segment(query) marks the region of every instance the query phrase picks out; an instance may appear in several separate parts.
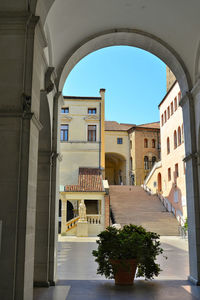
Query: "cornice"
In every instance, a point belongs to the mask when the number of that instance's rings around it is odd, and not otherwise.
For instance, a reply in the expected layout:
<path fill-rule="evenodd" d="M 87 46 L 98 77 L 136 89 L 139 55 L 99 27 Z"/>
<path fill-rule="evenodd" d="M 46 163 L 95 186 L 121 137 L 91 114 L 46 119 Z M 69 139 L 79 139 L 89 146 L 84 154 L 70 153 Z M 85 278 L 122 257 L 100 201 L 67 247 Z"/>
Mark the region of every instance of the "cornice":
<path fill-rule="evenodd" d="M 6 12 L 0 12 L 0 34 L 10 34 L 17 33 L 15 34 L 24 33 L 27 28 L 27 27 L 32 30 L 34 31 L 36 25 L 39 20 L 39 17 L 34 15 L 29 12 L 8 12 L 4 11 Z"/>
<path fill-rule="evenodd" d="M 71 114 L 69 114 L 61 113 L 61 119 L 62 119 L 69 122 L 73 119 L 72 118 Z"/>
<path fill-rule="evenodd" d="M 84 120 L 88 122 L 93 121 L 99 121 L 100 120 L 98 116 L 94 115 L 89 115 L 85 117 Z"/>

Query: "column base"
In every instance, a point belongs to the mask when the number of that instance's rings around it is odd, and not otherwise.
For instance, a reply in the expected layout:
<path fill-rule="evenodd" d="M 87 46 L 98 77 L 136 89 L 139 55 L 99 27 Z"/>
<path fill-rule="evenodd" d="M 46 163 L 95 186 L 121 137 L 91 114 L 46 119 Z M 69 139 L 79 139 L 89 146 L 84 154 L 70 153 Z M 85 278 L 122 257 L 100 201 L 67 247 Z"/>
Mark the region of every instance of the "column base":
<path fill-rule="evenodd" d="M 36 287 L 50 287 L 50 285 L 51 285 L 49 281 L 34 281 L 33 286 Z"/>
<path fill-rule="evenodd" d="M 200 280 L 198 280 L 191 276 L 188 276 L 188 280 L 194 284 L 195 285 L 200 286 Z"/>
<path fill-rule="evenodd" d="M 83 221 L 79 221 L 77 224 L 77 237 L 88 237 L 88 225 L 87 221 L 85 222 L 86 221 L 81 222 Z"/>
<path fill-rule="evenodd" d="M 50 285 L 51 286 L 55 286 L 56 284 L 56 282 L 52 280 L 49 281 Z"/>

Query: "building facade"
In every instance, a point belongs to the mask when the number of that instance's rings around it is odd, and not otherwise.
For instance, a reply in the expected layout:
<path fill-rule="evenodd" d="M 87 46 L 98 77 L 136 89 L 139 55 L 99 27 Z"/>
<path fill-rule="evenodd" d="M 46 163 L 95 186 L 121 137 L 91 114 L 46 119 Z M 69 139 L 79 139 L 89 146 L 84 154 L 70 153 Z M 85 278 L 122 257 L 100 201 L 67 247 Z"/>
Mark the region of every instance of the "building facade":
<path fill-rule="evenodd" d="M 101 97 L 76 97 L 64 96 L 64 104 L 61 110 L 60 119 L 60 123 L 61 127 L 60 132 L 60 142 L 61 140 L 60 150 L 62 154 L 62 161 L 60 167 L 60 180 L 61 190 L 67 184 L 78 184 L 78 175 L 79 167 L 89 167 L 98 168 L 104 171 L 105 165 L 104 142 L 104 105 L 105 89 L 100 90 Z"/>
<path fill-rule="evenodd" d="M 148 177 L 145 183 L 151 190 L 154 193 L 158 193 L 164 202 L 165 205 L 168 210 L 173 212 L 176 217 L 181 224 L 184 224 L 187 214 L 186 204 L 185 165 L 184 158 L 185 158 L 184 135 L 182 109 L 179 105 L 181 97 L 180 88 L 176 80 L 159 105 L 161 125 L 160 129 L 161 139 L 161 162 L 158 163 Z"/>
<path fill-rule="evenodd" d="M 130 172 L 131 184 L 138 185 L 143 184 L 145 179 L 149 173 L 155 163 L 159 160 L 160 156 L 160 127 L 159 122 L 154 122 L 156 123 L 151 123 L 134 126 L 128 130 L 130 143 Z"/>

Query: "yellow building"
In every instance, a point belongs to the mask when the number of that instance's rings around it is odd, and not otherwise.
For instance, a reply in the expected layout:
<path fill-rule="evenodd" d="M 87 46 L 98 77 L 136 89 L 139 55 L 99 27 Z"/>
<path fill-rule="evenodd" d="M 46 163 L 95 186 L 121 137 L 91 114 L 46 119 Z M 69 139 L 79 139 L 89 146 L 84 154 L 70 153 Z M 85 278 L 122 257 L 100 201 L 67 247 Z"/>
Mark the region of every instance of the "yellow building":
<path fill-rule="evenodd" d="M 62 204 L 62 215 L 60 211 L 61 224 L 61 233 L 72 235 L 80 234 L 79 229 L 84 231 L 84 226 L 88 228 L 82 235 L 88 236 L 96 235 L 106 227 L 105 209 L 105 197 L 106 193 L 104 188 L 103 177 L 105 166 L 104 139 L 104 106 L 105 90 L 100 88 L 100 93 L 101 97 L 82 97 L 64 96 L 64 104 L 61 110 L 60 119 L 60 135 L 62 160 L 60 166 L 60 196 Z M 86 217 L 80 228 L 79 207 L 82 201 L 86 207 Z"/>
<path fill-rule="evenodd" d="M 112 121 L 105 121 L 105 173 L 106 178 L 110 184 L 141 185 L 153 166 L 155 162 L 159 160 L 160 152 L 160 127 L 159 122 L 157 122 L 139 125 L 119 123 Z"/>
<path fill-rule="evenodd" d="M 130 142 L 130 170 L 131 182 L 135 184 L 135 185 L 139 185 L 143 184 L 146 177 L 148 175 L 154 164 L 154 163 L 158 161 L 160 157 L 160 126 L 159 122 L 153 122 L 155 123 L 150 123 L 134 126 L 128 130 Z"/>
<path fill-rule="evenodd" d="M 132 124 L 120 124 L 114 121 L 105 121 L 105 177 L 108 181 L 110 185 L 118 185 L 122 184 L 125 185 L 129 185 L 130 181 L 129 175 L 130 165 L 130 149 L 128 129 L 134 125 Z"/>
<path fill-rule="evenodd" d="M 78 173 L 79 167 L 90 167 L 102 169 L 104 170 L 105 165 L 104 142 L 104 105 L 105 89 L 100 90 L 101 97 L 80 97 L 64 96 L 64 104 L 61 110 L 60 120 L 61 128 L 60 138 L 61 142 L 60 148 L 62 156 L 62 161 L 60 167 L 60 186 L 61 191 L 66 184 L 78 184 Z"/>
<path fill-rule="evenodd" d="M 180 88 L 177 81 L 175 81 L 159 105 L 160 112 L 161 126 L 160 130 L 161 134 L 161 160 L 158 164 L 157 163 L 145 182 L 146 185 L 151 189 L 152 193 L 158 193 L 161 199 L 168 210 L 173 212 L 179 221 L 179 222 L 183 224 L 187 215 L 186 204 L 186 196 L 185 173 L 185 164 L 184 160 L 185 154 L 184 141 L 182 108 L 178 105 L 181 98 Z"/>

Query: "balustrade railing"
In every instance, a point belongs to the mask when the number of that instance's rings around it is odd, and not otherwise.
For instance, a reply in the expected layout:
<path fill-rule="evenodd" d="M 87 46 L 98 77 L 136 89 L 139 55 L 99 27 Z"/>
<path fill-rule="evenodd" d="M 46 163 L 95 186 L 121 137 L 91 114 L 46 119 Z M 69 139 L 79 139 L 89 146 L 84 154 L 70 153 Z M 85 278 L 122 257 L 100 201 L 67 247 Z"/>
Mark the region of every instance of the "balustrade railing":
<path fill-rule="evenodd" d="M 66 232 L 67 232 L 77 226 L 77 223 L 80 217 L 78 217 L 80 216 L 76 217 L 70 220 L 66 223 Z"/>
<path fill-rule="evenodd" d="M 101 224 L 101 215 L 92 215 L 88 214 L 87 216 L 87 220 L 89 224 L 92 224 L 97 225 Z"/>

